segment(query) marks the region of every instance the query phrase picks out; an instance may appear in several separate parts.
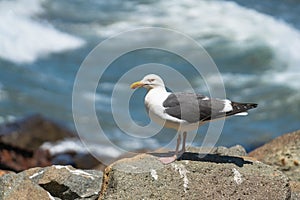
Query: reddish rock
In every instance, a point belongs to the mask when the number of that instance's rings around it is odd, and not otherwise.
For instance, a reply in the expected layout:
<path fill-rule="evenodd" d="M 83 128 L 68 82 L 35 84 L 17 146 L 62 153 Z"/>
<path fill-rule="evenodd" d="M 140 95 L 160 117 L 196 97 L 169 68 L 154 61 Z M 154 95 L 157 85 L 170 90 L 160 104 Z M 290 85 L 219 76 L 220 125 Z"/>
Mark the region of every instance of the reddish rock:
<path fill-rule="evenodd" d="M 40 166 L 42 167 L 51 165 L 50 155 L 47 151 L 41 150 L 39 149 L 35 151 L 30 151 L 11 146 L 6 144 L 0 143 L 0 168 L 3 169 L 7 169 L 15 171 L 20 171 L 33 167 Z"/>
<path fill-rule="evenodd" d="M 294 132 L 286 134 L 276 138 L 268 143 L 256 149 L 247 155 L 257 158 L 258 160 L 270 165 L 274 166 L 278 169 L 285 173 L 291 180 L 296 181 L 300 181 L 300 130 Z"/>
<path fill-rule="evenodd" d="M 15 171 L 21 171 L 33 167 L 43 167 L 48 166 L 52 164 L 51 157 L 47 150 L 40 149 L 41 145 L 46 142 L 52 142 L 68 138 L 74 137 L 76 135 L 72 132 L 59 124 L 44 117 L 40 115 L 33 115 L 16 121 L 0 125 L 0 169 L 7 169 Z"/>
<path fill-rule="evenodd" d="M 5 170 L 0 170 L 0 177 L 6 174 L 13 173 L 15 173 L 13 171 Z"/>
<path fill-rule="evenodd" d="M 249 157 L 250 156 L 254 157 L 263 162 L 267 164 L 275 167 L 280 170 L 290 178 L 291 182 L 292 199 L 300 199 L 300 130 L 294 132 L 285 134 L 281 136 L 276 138 L 268 143 L 260 147 L 249 153 Z"/>
<path fill-rule="evenodd" d="M 290 199 L 295 200 L 299 200 L 300 198 L 300 182 L 295 182 L 291 181 L 290 183 L 292 192 L 292 198 Z"/>
<path fill-rule="evenodd" d="M 0 128 L 0 142 L 16 147 L 23 149 L 34 151 L 38 149 L 44 142 L 55 141 L 63 139 L 67 137 L 73 137 L 75 136 L 73 132 L 50 120 L 42 116 L 37 114 L 38 115 L 33 115 L 17 121 L 1 125 Z"/>

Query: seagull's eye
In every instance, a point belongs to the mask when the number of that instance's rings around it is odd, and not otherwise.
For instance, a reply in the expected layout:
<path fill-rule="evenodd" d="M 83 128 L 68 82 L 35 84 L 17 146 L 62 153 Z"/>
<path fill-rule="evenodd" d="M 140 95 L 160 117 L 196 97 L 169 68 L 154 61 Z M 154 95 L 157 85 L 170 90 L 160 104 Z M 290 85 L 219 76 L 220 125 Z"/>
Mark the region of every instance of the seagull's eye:
<path fill-rule="evenodd" d="M 149 82 L 152 82 L 156 79 L 148 79 Z"/>

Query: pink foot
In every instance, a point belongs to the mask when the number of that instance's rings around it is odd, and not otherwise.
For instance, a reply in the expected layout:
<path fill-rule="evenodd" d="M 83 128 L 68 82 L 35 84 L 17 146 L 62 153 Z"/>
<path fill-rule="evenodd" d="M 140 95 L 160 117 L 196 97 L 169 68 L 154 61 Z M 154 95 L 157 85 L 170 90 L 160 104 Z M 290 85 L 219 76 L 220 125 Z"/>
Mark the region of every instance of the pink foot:
<path fill-rule="evenodd" d="M 166 164 L 168 164 L 174 162 L 177 158 L 177 156 L 173 155 L 175 156 L 167 157 L 162 157 L 158 159 L 161 163 Z"/>

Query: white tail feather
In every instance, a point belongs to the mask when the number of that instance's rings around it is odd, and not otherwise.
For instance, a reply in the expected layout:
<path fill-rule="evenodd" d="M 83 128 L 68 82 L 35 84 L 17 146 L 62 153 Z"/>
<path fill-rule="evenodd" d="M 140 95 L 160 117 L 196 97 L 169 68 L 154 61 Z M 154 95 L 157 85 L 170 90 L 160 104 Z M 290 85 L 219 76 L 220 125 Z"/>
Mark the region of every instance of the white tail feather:
<path fill-rule="evenodd" d="M 249 114 L 246 112 L 240 112 L 242 113 L 233 114 L 236 116 L 247 116 Z"/>

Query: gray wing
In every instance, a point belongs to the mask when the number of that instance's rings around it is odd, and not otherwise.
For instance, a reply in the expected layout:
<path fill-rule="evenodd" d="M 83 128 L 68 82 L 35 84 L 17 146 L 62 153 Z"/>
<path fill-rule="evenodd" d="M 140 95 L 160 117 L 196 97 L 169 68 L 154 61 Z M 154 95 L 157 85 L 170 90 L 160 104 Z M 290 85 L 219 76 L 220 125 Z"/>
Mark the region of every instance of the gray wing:
<path fill-rule="evenodd" d="M 224 100 L 216 99 L 211 99 L 206 96 L 201 94 L 189 93 L 179 92 L 181 93 L 174 93 L 169 95 L 167 99 L 162 103 L 165 108 L 165 112 L 170 115 L 177 118 L 185 120 L 190 123 L 195 123 L 201 121 L 206 121 L 236 114 L 242 112 L 246 111 L 257 106 L 256 104 L 231 102 L 232 110 L 226 112 L 222 112 L 225 106 Z"/>
<path fill-rule="evenodd" d="M 170 115 L 179 119 L 181 119 L 185 120 L 190 123 L 193 123 L 212 119 L 212 114 L 215 113 L 215 110 L 222 110 L 224 107 L 224 103 L 220 101 L 220 103 L 213 99 L 210 99 L 204 95 L 200 94 L 189 93 L 185 93 L 181 92 L 182 93 L 174 93 L 168 96 L 168 97 L 163 103 L 164 108 L 165 106 L 165 112 Z"/>

